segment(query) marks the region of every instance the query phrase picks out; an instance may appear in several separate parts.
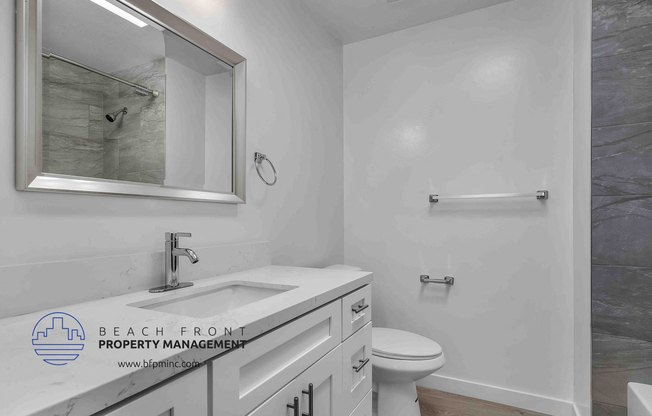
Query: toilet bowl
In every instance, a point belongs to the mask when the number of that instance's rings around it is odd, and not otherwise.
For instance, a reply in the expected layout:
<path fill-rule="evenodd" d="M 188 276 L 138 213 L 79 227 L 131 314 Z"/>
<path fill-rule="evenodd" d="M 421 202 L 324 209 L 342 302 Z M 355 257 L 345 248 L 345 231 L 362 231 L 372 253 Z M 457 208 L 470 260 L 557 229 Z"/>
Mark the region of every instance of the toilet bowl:
<path fill-rule="evenodd" d="M 374 382 L 378 389 L 378 416 L 420 416 L 416 387 L 416 381 L 428 376 L 441 368 L 445 363 L 445 358 L 441 346 L 434 341 L 422 336 L 408 332 L 394 329 L 373 327 L 372 331 L 373 335 L 372 344 L 372 362 Z"/>

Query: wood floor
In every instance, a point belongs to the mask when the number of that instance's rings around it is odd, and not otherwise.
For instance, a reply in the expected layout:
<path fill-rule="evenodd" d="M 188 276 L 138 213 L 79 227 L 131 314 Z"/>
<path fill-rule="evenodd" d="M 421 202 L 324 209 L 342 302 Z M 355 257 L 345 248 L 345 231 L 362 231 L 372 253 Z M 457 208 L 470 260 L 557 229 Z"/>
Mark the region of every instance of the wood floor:
<path fill-rule="evenodd" d="M 439 391 L 417 387 L 421 412 L 421 416 L 550 416 L 544 414 L 525 410 L 509 406 Z"/>

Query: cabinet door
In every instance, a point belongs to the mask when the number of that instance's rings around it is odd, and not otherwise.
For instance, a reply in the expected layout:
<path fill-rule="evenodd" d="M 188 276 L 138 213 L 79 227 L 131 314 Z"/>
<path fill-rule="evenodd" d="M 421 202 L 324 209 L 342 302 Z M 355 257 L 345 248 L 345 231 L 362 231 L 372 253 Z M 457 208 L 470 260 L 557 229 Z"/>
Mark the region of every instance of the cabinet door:
<path fill-rule="evenodd" d="M 313 410 L 312 416 L 342 416 L 341 390 L 342 386 L 341 363 L 341 346 L 339 346 L 301 374 L 295 379 L 248 415 L 250 416 L 295 416 L 295 411 L 287 406 L 293 403 L 296 396 L 299 400 L 298 415 L 309 414 L 310 398 L 308 392 L 311 382 L 313 386 L 312 400 Z M 220 416 L 219 410 L 216 415 Z"/>
<path fill-rule="evenodd" d="M 177 379 L 170 382 L 163 382 L 161 387 L 156 387 L 151 391 L 133 400 L 127 399 L 127 403 L 103 415 L 107 416 L 166 416 L 170 415 L 179 416 L 208 415 L 208 390 L 207 385 L 208 379 L 206 367 L 202 366 Z"/>
<path fill-rule="evenodd" d="M 343 386 L 343 394 L 342 398 L 344 409 L 344 414 L 349 414 L 355 409 L 371 389 L 372 385 L 372 324 L 371 322 L 350 337 L 342 344 Z"/>
<path fill-rule="evenodd" d="M 341 302 L 337 300 L 265 335 L 247 344 L 244 348 L 235 350 L 212 361 L 213 399 L 214 414 L 220 416 L 239 416 L 246 415 L 282 388 L 318 360 L 341 343 Z"/>

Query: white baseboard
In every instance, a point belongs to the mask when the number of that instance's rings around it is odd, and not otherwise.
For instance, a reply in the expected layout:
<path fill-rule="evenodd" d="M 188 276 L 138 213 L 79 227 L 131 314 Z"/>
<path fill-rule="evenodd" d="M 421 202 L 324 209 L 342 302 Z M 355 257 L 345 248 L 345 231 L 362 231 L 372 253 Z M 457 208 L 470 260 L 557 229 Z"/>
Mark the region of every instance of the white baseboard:
<path fill-rule="evenodd" d="M 512 406 L 553 416 L 577 416 L 581 415 L 572 402 L 562 400 L 514 390 L 457 379 L 434 374 L 417 382 L 419 386 L 488 401 L 505 405 Z"/>

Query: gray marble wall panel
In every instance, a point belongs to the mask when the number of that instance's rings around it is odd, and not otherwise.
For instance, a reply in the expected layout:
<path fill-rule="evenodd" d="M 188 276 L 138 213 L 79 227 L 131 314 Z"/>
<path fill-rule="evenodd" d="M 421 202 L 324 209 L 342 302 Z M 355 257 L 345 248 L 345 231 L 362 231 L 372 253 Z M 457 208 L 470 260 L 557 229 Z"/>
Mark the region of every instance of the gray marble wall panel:
<path fill-rule="evenodd" d="M 596 58 L 646 50 L 652 48 L 652 25 L 650 25 L 650 16 L 652 16 L 652 2 L 636 0 L 593 0 L 593 56 Z"/>
<path fill-rule="evenodd" d="M 652 268 L 609 266 L 592 266 L 593 295 L 592 295 L 594 332 L 634 338 L 652 342 Z"/>
<path fill-rule="evenodd" d="M 640 123 L 636 124 L 597 128 L 593 129 L 592 158 L 592 196 L 615 195 L 652 195 L 652 123 Z"/>
<path fill-rule="evenodd" d="M 626 394 L 628 381 L 652 383 L 652 0 L 593 0 L 593 75 L 592 236 L 593 373 L 593 412 L 595 416 L 626 416 Z"/>
<path fill-rule="evenodd" d="M 592 260 L 594 265 L 645 266 L 652 266 L 652 195 L 648 196 L 601 196 L 593 197 L 592 238 Z"/>
<path fill-rule="evenodd" d="M 652 49 L 646 49 L 640 51 L 596 58 L 593 61 L 593 127 L 599 127 L 652 121 L 652 69 Z"/>

